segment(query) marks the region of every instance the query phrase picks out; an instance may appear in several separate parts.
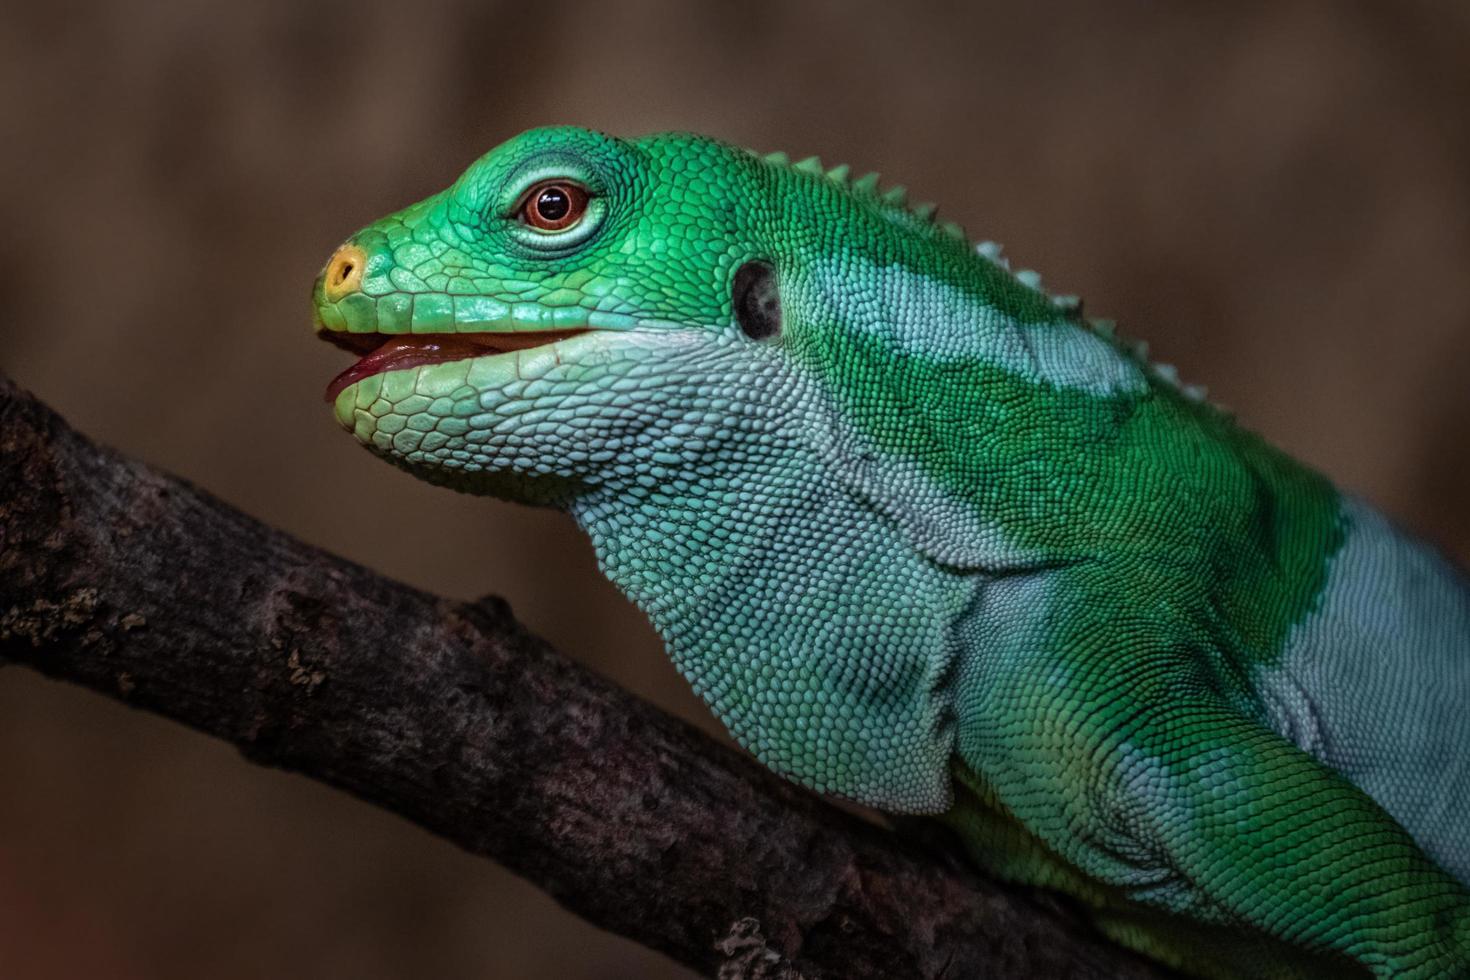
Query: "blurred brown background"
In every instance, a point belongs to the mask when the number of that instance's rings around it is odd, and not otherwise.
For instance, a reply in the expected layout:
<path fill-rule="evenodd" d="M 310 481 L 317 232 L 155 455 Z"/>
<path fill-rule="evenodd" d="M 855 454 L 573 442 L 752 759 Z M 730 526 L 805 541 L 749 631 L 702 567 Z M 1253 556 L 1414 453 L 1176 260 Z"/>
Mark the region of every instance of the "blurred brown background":
<path fill-rule="evenodd" d="M 639 692 L 707 724 L 642 619 L 597 575 L 588 546 L 564 517 L 436 491 L 373 460 L 335 427 L 320 392 L 345 358 L 309 336 L 306 290 L 333 245 L 363 222 L 441 188 L 477 153 L 526 126 L 567 121 L 627 134 L 677 127 L 883 172 L 1046 276 L 1052 289 L 1079 293 L 1270 437 L 1466 560 L 1470 555 L 1470 122 L 1470 15 L 1462 2 L 992 3 L 932 7 L 853 4 L 292 3 L 45 3 L 4 12 L 0 58 L 0 366 L 93 436 L 183 475 L 266 521 L 416 585 L 463 597 L 500 592 L 534 628 Z M 11 669 L 0 673 L 0 978 L 216 978 L 682 977 L 664 959 L 579 923 L 522 882 L 399 821 L 300 778 L 253 768 L 220 743 Z"/>

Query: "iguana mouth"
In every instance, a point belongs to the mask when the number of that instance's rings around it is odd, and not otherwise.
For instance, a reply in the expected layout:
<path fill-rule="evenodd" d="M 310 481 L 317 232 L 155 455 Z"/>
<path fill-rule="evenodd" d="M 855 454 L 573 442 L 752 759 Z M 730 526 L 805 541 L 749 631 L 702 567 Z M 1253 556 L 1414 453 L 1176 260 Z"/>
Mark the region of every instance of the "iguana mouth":
<path fill-rule="evenodd" d="M 588 327 L 571 329 L 539 331 L 405 334 L 352 333 L 334 330 L 319 330 L 320 338 L 360 356 L 358 361 L 331 380 L 326 391 L 325 400 L 332 403 L 341 391 L 364 378 L 387 371 L 542 347 L 588 331 Z"/>

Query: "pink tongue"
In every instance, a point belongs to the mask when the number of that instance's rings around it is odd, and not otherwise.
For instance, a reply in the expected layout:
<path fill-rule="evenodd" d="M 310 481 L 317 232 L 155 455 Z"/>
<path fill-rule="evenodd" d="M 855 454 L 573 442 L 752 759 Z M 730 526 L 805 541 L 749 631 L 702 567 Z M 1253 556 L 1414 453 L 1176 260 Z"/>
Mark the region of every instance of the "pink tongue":
<path fill-rule="evenodd" d="M 388 371 L 476 356 L 487 353 L 486 346 L 474 344 L 452 335 L 391 339 L 333 378 L 326 389 L 325 400 L 332 403 L 341 391 L 364 378 Z"/>
<path fill-rule="evenodd" d="M 536 347 L 555 342 L 586 331 L 582 329 L 516 332 L 484 332 L 465 334 L 431 334 L 407 335 L 390 339 L 334 378 L 327 387 L 324 400 L 333 403 L 341 391 L 364 378 L 388 371 Z"/>

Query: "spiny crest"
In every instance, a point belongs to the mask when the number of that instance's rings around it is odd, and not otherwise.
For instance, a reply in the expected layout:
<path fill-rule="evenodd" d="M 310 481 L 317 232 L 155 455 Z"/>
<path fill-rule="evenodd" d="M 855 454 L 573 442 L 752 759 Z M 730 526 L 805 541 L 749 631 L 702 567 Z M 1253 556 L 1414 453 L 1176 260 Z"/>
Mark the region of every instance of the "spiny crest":
<path fill-rule="evenodd" d="M 968 241 L 965 231 L 955 222 L 936 220 L 937 205 L 931 202 L 909 204 L 906 187 L 895 185 L 880 191 L 880 176 L 874 171 L 855 178 L 851 177 L 851 168 L 845 163 L 826 169 L 818 156 L 810 156 L 793 162 L 785 152 L 775 152 L 758 156 L 768 163 L 827 180 L 853 194 L 889 211 L 924 226 L 934 227 L 944 234 L 960 241 Z"/>
<path fill-rule="evenodd" d="M 1012 271 L 999 243 L 987 240 L 974 245 L 976 254 L 1012 275 L 1016 281 L 1042 295 L 1051 305 L 1068 319 L 1089 330 L 1135 361 L 1143 368 L 1173 387 L 1190 400 L 1203 403 L 1208 400 L 1206 387 L 1182 382 L 1173 364 L 1149 361 L 1149 347 L 1146 341 L 1125 339 L 1117 334 L 1115 320 L 1084 317 L 1082 299 L 1074 295 L 1048 295 L 1043 288 L 1041 275 L 1034 270 L 1024 269 Z"/>

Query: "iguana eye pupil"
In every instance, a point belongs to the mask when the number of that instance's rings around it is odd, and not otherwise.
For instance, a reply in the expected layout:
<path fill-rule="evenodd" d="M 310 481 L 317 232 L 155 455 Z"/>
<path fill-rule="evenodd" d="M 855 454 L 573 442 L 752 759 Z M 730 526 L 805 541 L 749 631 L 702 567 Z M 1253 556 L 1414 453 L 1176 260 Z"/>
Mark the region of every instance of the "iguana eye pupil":
<path fill-rule="evenodd" d="M 570 209 L 570 202 L 562 188 L 553 187 L 543 191 L 537 199 L 537 209 L 539 216 L 548 221 L 557 221 L 563 218 Z"/>
<path fill-rule="evenodd" d="M 524 223 L 541 230 L 552 231 L 562 230 L 578 222 L 585 212 L 588 198 L 588 192 L 579 185 L 563 180 L 540 182 L 527 192 L 519 209 L 519 217 Z"/>

